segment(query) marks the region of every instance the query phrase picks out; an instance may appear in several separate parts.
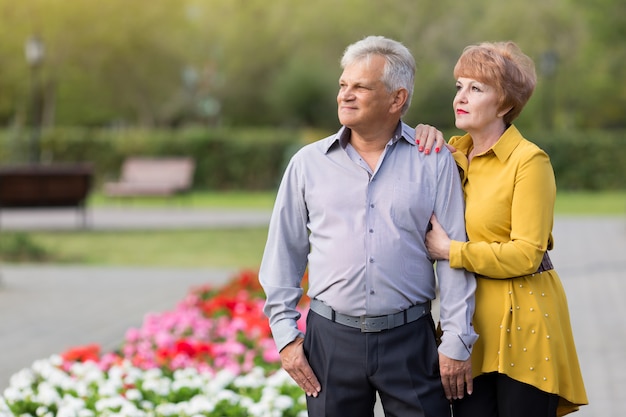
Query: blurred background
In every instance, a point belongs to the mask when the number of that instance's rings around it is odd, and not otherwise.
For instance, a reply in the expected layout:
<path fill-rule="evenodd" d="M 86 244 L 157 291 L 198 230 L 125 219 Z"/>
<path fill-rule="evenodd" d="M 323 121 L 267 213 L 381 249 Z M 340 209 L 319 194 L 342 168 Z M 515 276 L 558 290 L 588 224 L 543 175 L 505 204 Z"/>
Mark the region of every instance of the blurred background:
<path fill-rule="evenodd" d="M 123 329 L 140 321 L 143 312 L 177 301 L 186 285 L 209 278 L 215 269 L 258 268 L 263 251 L 275 190 L 287 160 L 298 147 L 338 130 L 335 101 L 340 57 L 346 46 L 370 34 L 384 35 L 403 42 L 414 53 L 418 66 L 413 104 L 405 119 L 408 124 L 427 123 L 438 126 L 447 136 L 456 134 L 451 104 L 455 89 L 452 69 L 464 46 L 483 41 L 513 40 L 536 61 L 538 88 L 515 125 L 550 154 L 558 183 L 556 249 L 564 254 L 560 269 L 571 298 L 573 320 L 592 405 L 580 415 L 623 415 L 624 349 L 623 315 L 611 310 L 621 306 L 626 199 L 626 5 L 623 0 L 471 0 L 320 0 L 305 2 L 281 0 L 0 0 L 0 259 L 4 264 L 0 276 L 0 335 L 3 354 L 0 373 L 4 378 L 36 359 L 70 346 L 97 341 L 109 347 L 119 342 L 121 330 L 98 335 L 98 318 Z M 184 192 L 159 196 L 132 196 L 130 204 L 105 192 L 107 183 L 120 179 L 125 162 L 132 158 L 184 158 L 193 162 L 192 178 Z M 61 194 L 59 202 L 87 210 L 82 226 L 70 213 L 49 210 L 50 200 L 40 199 L 42 183 L 59 195 L 76 185 L 75 199 Z M 94 312 L 70 307 L 84 288 L 95 289 Z M 120 294 L 128 294 L 133 315 L 120 308 Z M 612 216 L 607 221 L 587 217 L 570 222 L 568 215 Z M 165 277 L 155 284 L 154 270 L 141 267 L 157 268 Z M 71 323 L 64 332 L 57 331 L 59 323 Z M 164 300 L 146 297 L 146 288 Z M 88 177 L 87 188 L 77 179 Z M 42 305 L 45 315 L 31 307 Z"/>
<path fill-rule="evenodd" d="M 562 188 L 575 189 L 624 188 L 623 153 L 626 95 L 626 2 L 615 0 L 474 1 L 357 0 L 301 2 L 248 0 L 72 1 L 50 0 L 0 1 L 0 163 L 89 161 L 95 165 L 95 187 L 118 174 L 122 161 L 131 154 L 196 155 L 195 189 L 265 189 L 274 187 L 285 159 L 266 155 L 292 151 L 291 145 L 309 141 L 337 129 L 335 98 L 339 71 L 338 60 L 347 45 L 369 34 L 379 34 L 397 39 L 409 47 L 418 62 L 415 97 L 405 121 L 412 125 L 422 122 L 433 124 L 450 134 L 454 133 L 451 101 L 454 93 L 453 66 L 465 45 L 486 40 L 513 40 L 537 62 L 538 88 L 516 125 L 551 154 Z M 579 158 L 588 160 L 578 175 L 563 172 Z M 617 159 L 612 173 L 593 173 L 605 165 L 604 158 Z M 261 179 L 248 172 L 264 166 L 268 174 Z M 597 156 L 590 156 L 589 148 L 599 148 Z"/>

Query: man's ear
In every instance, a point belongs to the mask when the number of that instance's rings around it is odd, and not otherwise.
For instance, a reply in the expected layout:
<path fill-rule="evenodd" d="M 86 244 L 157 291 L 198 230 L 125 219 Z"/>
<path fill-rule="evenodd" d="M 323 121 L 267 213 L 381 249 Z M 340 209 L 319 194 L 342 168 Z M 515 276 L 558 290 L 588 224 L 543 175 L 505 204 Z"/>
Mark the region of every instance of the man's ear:
<path fill-rule="evenodd" d="M 391 108 L 390 110 L 393 112 L 401 112 L 402 108 L 408 99 L 408 92 L 405 88 L 401 88 L 394 93 L 394 96 Z"/>

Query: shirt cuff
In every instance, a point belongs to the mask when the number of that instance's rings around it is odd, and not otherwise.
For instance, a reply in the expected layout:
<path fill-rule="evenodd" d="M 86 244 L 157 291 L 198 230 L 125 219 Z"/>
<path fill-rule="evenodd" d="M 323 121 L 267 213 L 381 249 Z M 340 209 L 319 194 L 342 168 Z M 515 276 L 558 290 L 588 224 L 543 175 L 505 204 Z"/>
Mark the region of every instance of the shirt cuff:
<path fill-rule="evenodd" d="M 282 320 L 271 327 L 272 335 L 277 348 L 279 352 L 287 345 L 298 337 L 304 337 L 304 334 L 297 328 L 297 324 L 295 321 L 287 320 Z"/>
<path fill-rule="evenodd" d="M 457 241 L 453 240 L 450 242 L 449 257 L 449 263 L 451 268 L 463 268 L 461 251 L 465 242 Z"/>
<path fill-rule="evenodd" d="M 440 353 L 454 360 L 464 361 L 470 358 L 473 346 L 478 338 L 478 335 L 474 334 L 465 334 L 461 335 L 457 334 L 452 334 L 448 332 L 444 332 L 441 339 L 442 341 L 438 349 Z"/>

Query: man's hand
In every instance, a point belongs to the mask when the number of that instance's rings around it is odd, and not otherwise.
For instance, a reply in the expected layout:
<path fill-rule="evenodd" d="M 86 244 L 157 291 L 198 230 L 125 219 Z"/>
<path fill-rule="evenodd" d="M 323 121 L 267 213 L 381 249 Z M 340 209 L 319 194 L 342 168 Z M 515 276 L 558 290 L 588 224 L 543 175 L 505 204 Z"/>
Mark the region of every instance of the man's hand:
<path fill-rule="evenodd" d="M 444 145 L 453 153 L 456 149 L 446 143 L 441 131 L 432 126 L 424 124 L 418 124 L 415 128 L 415 139 L 419 151 L 429 155 L 434 145 L 434 152 L 438 154 Z"/>
<path fill-rule="evenodd" d="M 308 362 L 304 353 L 303 344 L 304 338 L 298 337 L 286 346 L 280 351 L 280 355 L 282 366 L 299 386 L 305 391 L 306 395 L 316 397 L 321 390 L 320 384 Z"/>
<path fill-rule="evenodd" d="M 446 232 L 436 218 L 435 214 L 432 214 L 430 220 L 432 226 L 431 230 L 427 232 L 425 240 L 426 247 L 432 260 L 449 260 L 449 255 L 451 243 L 451 240 Z"/>
<path fill-rule="evenodd" d="M 463 398 L 466 391 L 470 395 L 473 393 L 473 384 L 471 364 L 471 359 L 464 361 L 454 360 L 440 353 L 439 354 L 439 361 L 441 378 L 447 400 L 459 399 Z"/>

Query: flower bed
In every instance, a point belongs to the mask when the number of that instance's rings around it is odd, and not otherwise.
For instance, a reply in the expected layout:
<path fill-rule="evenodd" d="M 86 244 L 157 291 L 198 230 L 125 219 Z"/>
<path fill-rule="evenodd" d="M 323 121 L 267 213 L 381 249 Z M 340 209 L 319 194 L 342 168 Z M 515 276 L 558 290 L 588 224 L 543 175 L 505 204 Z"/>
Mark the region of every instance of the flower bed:
<path fill-rule="evenodd" d="M 171 311 L 147 314 L 141 327 L 129 329 L 120 348 L 113 352 L 101 352 L 99 345 L 81 346 L 36 362 L 32 366 L 12 376 L 8 387 L 0 398 L 0 416 L 85 417 L 98 416 L 141 417 L 256 416 L 297 417 L 306 416 L 305 394 L 280 367 L 280 359 L 273 342 L 267 321 L 262 312 L 264 296 L 255 273 L 244 271 L 219 290 L 208 286 L 195 288 Z M 304 300 L 300 308 L 304 315 L 309 300 Z"/>

